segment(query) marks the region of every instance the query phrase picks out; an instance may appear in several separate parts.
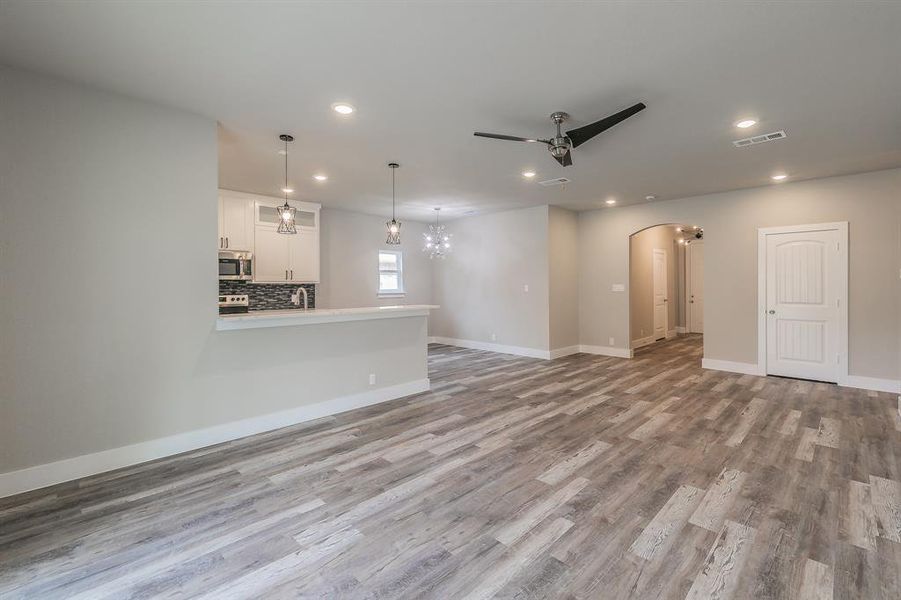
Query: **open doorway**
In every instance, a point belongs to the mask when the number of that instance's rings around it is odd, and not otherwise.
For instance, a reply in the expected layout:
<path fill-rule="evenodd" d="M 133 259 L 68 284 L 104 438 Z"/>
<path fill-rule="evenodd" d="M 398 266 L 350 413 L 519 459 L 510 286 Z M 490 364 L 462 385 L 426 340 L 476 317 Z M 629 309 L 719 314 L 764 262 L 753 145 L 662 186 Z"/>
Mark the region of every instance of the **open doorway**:
<path fill-rule="evenodd" d="M 692 224 L 673 223 L 652 226 L 630 235 L 630 334 L 631 348 L 636 349 L 682 335 L 692 335 L 701 344 L 704 327 L 704 264 L 703 227 Z"/>

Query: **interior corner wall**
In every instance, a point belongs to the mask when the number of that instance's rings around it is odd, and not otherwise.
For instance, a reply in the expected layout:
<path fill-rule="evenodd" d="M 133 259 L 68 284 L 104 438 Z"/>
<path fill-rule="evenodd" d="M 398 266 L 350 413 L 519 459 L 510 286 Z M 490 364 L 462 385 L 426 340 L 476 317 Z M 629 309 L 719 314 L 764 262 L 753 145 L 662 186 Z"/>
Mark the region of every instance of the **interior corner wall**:
<path fill-rule="evenodd" d="M 426 224 L 404 220 L 402 225 L 401 245 L 386 246 L 386 218 L 338 209 L 324 208 L 320 212 L 321 224 L 320 231 L 321 283 L 317 285 L 317 306 L 324 308 L 343 308 L 403 304 L 432 304 L 432 261 L 422 250 L 423 235 L 428 229 Z M 403 258 L 403 274 L 405 294 L 402 298 L 378 298 L 378 254 L 379 250 L 401 251 Z"/>
<path fill-rule="evenodd" d="M 448 222 L 448 228 L 453 234 L 453 251 L 446 260 L 433 260 L 433 301 L 441 307 L 430 315 L 430 336 L 481 344 L 493 344 L 546 353 L 549 347 L 548 206 L 537 206 L 528 208 L 469 217 Z"/>
<path fill-rule="evenodd" d="M 653 279 L 653 250 L 658 249 L 664 250 L 666 256 L 667 274 L 667 334 L 678 326 L 678 306 L 677 297 L 679 266 L 676 240 L 679 236 L 672 225 L 651 227 L 634 234 L 630 238 L 630 254 L 629 291 L 631 343 L 640 342 L 653 337 L 654 330 Z"/>
<path fill-rule="evenodd" d="M 579 344 L 578 309 L 578 218 L 576 213 L 562 208 L 549 206 L 548 213 L 549 293 L 549 343 L 551 351 L 571 348 Z"/>
<path fill-rule="evenodd" d="M 665 201 L 659 201 L 579 213 L 580 274 L 579 278 L 580 344 L 608 346 L 608 338 L 613 337 L 617 348 L 628 349 L 629 323 L 629 294 L 611 291 L 611 284 L 629 281 L 629 235 L 644 228 L 665 223 L 689 223 L 704 227 L 705 260 L 704 357 L 708 358 L 757 365 L 757 229 L 763 227 L 845 221 L 849 223 L 850 286 L 849 291 L 849 375 L 899 380 L 901 361 L 901 301 L 899 237 L 901 233 L 901 168 L 867 173 L 769 185 L 764 187 Z"/>

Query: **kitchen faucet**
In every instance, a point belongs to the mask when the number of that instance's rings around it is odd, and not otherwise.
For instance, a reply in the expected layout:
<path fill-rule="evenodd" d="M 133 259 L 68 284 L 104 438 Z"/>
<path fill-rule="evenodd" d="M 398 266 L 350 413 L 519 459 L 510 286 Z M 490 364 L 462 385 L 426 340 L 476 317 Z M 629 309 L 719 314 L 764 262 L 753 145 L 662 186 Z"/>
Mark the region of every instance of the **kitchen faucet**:
<path fill-rule="evenodd" d="M 297 288 L 296 293 L 291 296 L 291 300 L 294 305 L 300 306 L 300 300 L 301 294 L 303 297 L 303 309 L 306 310 L 308 309 L 308 294 L 306 290 L 303 286 Z"/>

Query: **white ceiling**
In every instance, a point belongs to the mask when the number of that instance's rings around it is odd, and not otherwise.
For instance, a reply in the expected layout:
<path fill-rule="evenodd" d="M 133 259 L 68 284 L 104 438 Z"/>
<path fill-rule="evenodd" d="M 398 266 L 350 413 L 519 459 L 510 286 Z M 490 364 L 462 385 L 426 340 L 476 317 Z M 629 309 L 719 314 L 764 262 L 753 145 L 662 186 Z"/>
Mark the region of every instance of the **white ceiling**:
<path fill-rule="evenodd" d="M 29 2 L 5 0 L 0 6 L 0 62 L 195 111 L 220 121 L 220 184 L 227 188 L 278 196 L 283 174 L 277 134 L 294 133 L 290 172 L 297 198 L 380 215 L 390 212 L 389 160 L 399 161 L 398 194 L 400 216 L 428 220 L 434 205 L 450 218 L 467 213 L 549 203 L 576 209 L 600 207 L 611 196 L 622 206 L 655 194 L 659 200 L 768 184 L 770 174 L 783 169 L 793 180 L 901 166 L 901 3 L 828 2 L 563 3 L 558 2 L 508 3 L 294 2 L 170 3 Z M 560 168 L 542 146 L 473 138 L 474 130 L 543 137 L 551 134 L 550 112 L 563 109 L 572 115 L 569 129 L 590 122 L 642 100 L 649 108 L 573 151 L 574 167 Z M 731 139 L 782 129 L 787 139 L 742 149 L 732 148 Z M 349 118 L 338 117 L 329 106 L 343 99 L 359 109 Z M 567 187 L 540 187 L 535 181 L 562 176 L 573 180 Z M 748 115 L 761 120 L 752 130 L 735 130 L 733 122 Z M 525 168 L 538 171 L 534 182 L 519 176 Z M 329 174 L 326 184 L 311 180 L 315 171 Z"/>

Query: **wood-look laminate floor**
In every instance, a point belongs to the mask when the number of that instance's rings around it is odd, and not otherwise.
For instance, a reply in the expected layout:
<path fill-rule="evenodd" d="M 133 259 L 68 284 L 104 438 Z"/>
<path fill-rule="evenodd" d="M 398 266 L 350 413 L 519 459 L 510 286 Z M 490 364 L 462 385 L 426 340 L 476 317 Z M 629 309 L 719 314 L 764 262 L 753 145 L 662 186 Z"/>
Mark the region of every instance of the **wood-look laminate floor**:
<path fill-rule="evenodd" d="M 690 336 L 648 346 L 632 360 L 582 355 L 547 361 L 441 346 L 430 347 L 431 392 L 0 501 L 0 597 L 7 598 L 528 598 L 835 598 L 898 599 L 901 595 L 901 423 L 897 397 L 822 384 L 700 370 L 701 339 Z"/>

